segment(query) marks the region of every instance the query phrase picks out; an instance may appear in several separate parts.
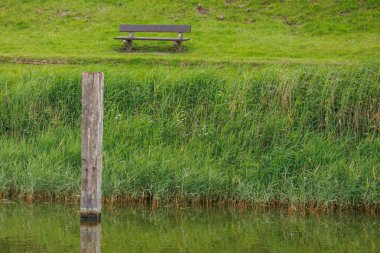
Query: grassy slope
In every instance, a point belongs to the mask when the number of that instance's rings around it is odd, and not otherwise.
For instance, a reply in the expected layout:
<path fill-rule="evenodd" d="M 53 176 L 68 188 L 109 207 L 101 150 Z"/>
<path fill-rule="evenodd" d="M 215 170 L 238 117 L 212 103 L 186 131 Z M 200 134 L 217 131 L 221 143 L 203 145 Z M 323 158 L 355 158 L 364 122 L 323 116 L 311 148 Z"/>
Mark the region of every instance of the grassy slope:
<path fill-rule="evenodd" d="M 181 196 L 192 199 L 215 198 L 267 201 L 275 199 L 280 201 L 378 205 L 380 201 L 379 132 L 380 99 L 378 65 L 380 57 L 380 6 L 377 0 L 359 1 L 234 1 L 229 4 L 220 1 L 155 1 L 154 5 L 144 1 L 1 1 L 0 6 L 0 60 L 7 61 L 23 58 L 75 62 L 100 61 L 102 65 L 22 66 L 0 64 L 0 192 L 12 190 L 24 194 L 41 193 L 75 195 L 79 193 L 80 153 L 79 131 L 80 105 L 79 72 L 90 70 L 106 72 L 106 107 L 104 165 L 104 193 L 108 196 L 131 194 L 137 197 L 149 193 L 160 200 Z M 133 54 L 120 53 L 121 43 L 112 39 L 120 23 L 189 23 L 194 27 L 184 53 L 173 54 L 169 44 L 137 42 Z M 225 62 L 284 62 L 319 63 L 311 65 L 263 65 L 254 69 L 250 66 L 234 66 Z M 210 11 L 209 15 L 197 14 L 196 7 L 199 2 Z M 354 66 L 331 67 L 323 63 L 359 63 Z M 198 62 L 193 66 L 185 67 L 177 62 Z M 136 64 L 116 65 L 126 60 Z M 226 20 L 220 21 L 215 17 L 224 14 Z M 222 62 L 210 67 L 210 62 Z M 154 63 L 174 63 L 162 66 Z"/>
<path fill-rule="evenodd" d="M 279 67 L 267 66 L 254 69 L 247 67 L 183 67 L 134 65 L 120 66 L 54 66 L 2 65 L 0 72 L 0 189 L 4 192 L 12 191 L 27 194 L 46 192 L 50 194 L 75 195 L 79 193 L 80 175 L 80 71 L 102 69 L 106 74 L 104 148 L 104 195 L 109 196 L 132 194 L 135 198 L 151 193 L 155 199 L 162 201 L 180 196 L 190 199 L 239 199 L 265 202 L 274 200 L 297 203 L 316 202 L 326 204 L 359 204 L 378 205 L 380 198 L 380 135 L 380 101 L 379 70 L 372 67 L 333 68 L 329 67 Z"/>
<path fill-rule="evenodd" d="M 271 0 L 233 1 L 228 5 L 223 1 L 153 1 L 127 1 L 29 1 L 5 0 L 0 2 L 0 57 L 18 58 L 22 57 L 43 59 L 66 58 L 73 60 L 83 59 L 146 59 L 196 61 L 237 61 L 250 62 L 273 61 L 316 62 L 380 62 L 380 3 L 376 0 L 358 1 L 354 0 L 340 1 L 329 0 L 317 1 L 275 1 Z M 118 32 L 119 23 L 144 23 L 192 24 L 191 42 L 186 43 L 186 52 L 172 55 L 170 43 L 155 43 L 137 42 L 135 46 L 136 51 L 132 54 L 124 54 L 119 52 L 122 43 L 112 39 Z M 195 10 L 199 2 L 210 11 L 208 15 L 201 15 Z M 220 21 L 215 18 L 220 15 L 224 15 L 224 20 Z"/>

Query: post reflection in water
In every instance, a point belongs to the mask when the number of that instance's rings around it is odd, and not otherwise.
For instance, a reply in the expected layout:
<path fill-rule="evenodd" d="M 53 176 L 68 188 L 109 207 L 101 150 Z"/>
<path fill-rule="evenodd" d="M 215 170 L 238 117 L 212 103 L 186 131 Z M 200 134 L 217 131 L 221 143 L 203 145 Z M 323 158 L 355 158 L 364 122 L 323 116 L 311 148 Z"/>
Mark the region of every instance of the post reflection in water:
<path fill-rule="evenodd" d="M 100 253 L 101 251 L 100 243 L 101 237 L 101 224 L 99 223 L 81 223 L 80 226 L 80 243 L 81 253 Z"/>
<path fill-rule="evenodd" d="M 239 211 L 233 208 L 217 209 L 190 208 L 186 209 L 158 208 L 154 210 L 139 206 L 123 206 L 104 209 L 102 224 L 87 225 L 82 223 L 81 227 L 78 218 L 77 205 L 66 205 L 42 203 L 28 204 L 24 203 L 0 204 L 0 253 L 13 252 L 100 252 L 104 253 L 115 252 L 147 252 L 151 253 L 172 252 L 224 252 L 228 253 L 243 252 L 349 252 L 353 253 L 372 252 L 380 252 L 380 214 L 363 214 L 356 212 L 346 212 L 330 214 L 290 214 L 286 211 L 277 211 L 255 210 Z"/>

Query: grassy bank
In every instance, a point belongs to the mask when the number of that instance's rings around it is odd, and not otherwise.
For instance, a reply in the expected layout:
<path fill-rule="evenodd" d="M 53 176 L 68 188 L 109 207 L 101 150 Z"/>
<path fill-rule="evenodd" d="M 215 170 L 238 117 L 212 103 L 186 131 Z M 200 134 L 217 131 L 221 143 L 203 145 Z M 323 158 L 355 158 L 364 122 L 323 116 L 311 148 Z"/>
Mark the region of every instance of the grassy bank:
<path fill-rule="evenodd" d="M 324 206 L 373 206 L 380 204 L 380 100 L 379 69 L 374 67 L 284 67 L 267 66 L 257 68 L 247 67 L 183 67 L 130 65 L 101 67 L 97 66 L 58 66 L 2 65 L 0 71 L 0 191 L 5 195 L 23 196 L 42 195 L 76 197 L 80 191 L 80 137 L 81 97 L 80 72 L 84 70 L 103 70 L 105 74 L 104 164 L 103 181 L 103 195 L 109 198 L 119 196 L 141 199 L 149 196 L 160 203 L 170 201 L 226 201 L 239 200 L 260 203 L 283 203 L 304 204 L 317 203 Z"/>
<path fill-rule="evenodd" d="M 359 1 L 355 0 L 337 1 L 332 0 L 312 1 L 302 1 L 298 0 L 286 1 L 261 0 L 247 1 L 238 0 L 230 1 L 203 0 L 199 1 L 147 1 L 135 0 L 126 2 L 114 0 L 100 1 L 71 0 L 59 1 L 24 1 L 6 0 L 0 2 L 0 23 L 2 27 L 0 31 L 0 60 L 25 59 L 49 60 L 63 58 L 70 62 L 91 60 L 106 61 L 130 59 L 171 61 L 250 62 L 276 61 L 305 63 L 314 62 L 356 62 L 380 62 L 380 36 L 378 31 L 380 26 L 380 3 L 376 0 Z M 185 43 L 185 51 L 176 55 L 170 43 L 160 42 L 135 42 L 133 54 L 121 53 L 122 43 L 112 39 L 119 34 L 118 27 L 120 23 L 157 24 L 192 24 L 191 40 Z M 219 20 L 222 15 L 224 20 Z"/>

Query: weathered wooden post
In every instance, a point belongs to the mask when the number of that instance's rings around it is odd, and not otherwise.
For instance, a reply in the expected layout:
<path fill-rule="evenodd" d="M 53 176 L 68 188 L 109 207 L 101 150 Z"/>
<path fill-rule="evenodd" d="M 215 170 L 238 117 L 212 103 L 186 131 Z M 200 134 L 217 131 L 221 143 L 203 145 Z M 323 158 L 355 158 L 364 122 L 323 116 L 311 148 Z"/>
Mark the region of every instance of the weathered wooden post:
<path fill-rule="evenodd" d="M 82 174 L 81 189 L 80 212 L 81 221 L 100 221 L 101 215 L 101 194 L 102 172 L 102 151 L 103 129 L 103 104 L 104 82 L 104 74 L 100 72 L 96 73 L 90 73 L 84 72 L 82 75 L 82 123 L 81 127 L 82 143 Z"/>

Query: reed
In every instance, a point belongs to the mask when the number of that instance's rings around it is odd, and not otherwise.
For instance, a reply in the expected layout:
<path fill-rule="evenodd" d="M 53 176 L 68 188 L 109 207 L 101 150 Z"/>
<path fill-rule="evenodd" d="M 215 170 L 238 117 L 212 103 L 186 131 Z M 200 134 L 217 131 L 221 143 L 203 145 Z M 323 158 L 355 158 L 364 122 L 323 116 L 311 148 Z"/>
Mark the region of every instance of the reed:
<path fill-rule="evenodd" d="M 379 71 L 376 66 L 349 67 L 313 66 L 265 66 L 254 68 L 248 66 L 232 67 L 208 67 L 200 65 L 184 67 L 131 65 L 123 66 L 105 66 L 104 168 L 103 173 L 103 193 L 106 199 L 150 200 L 155 206 L 170 202 L 178 206 L 185 206 L 189 204 L 224 205 L 231 203 L 243 209 L 251 203 L 261 203 L 268 206 L 284 203 L 289 207 L 310 206 L 316 209 L 331 207 L 378 207 L 380 202 L 380 98 Z M 60 196 L 64 199 L 76 199 L 80 191 L 80 122 L 81 114 L 80 73 L 83 69 L 92 70 L 100 66 L 27 66 L 3 65 L 0 74 L 0 190 L 4 196 L 22 196 L 31 201 L 33 196 Z"/>

